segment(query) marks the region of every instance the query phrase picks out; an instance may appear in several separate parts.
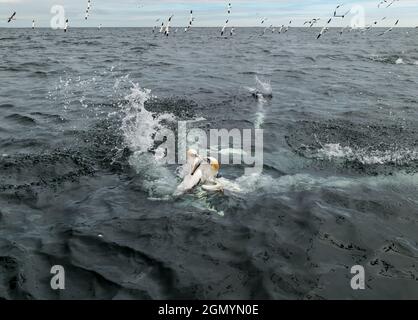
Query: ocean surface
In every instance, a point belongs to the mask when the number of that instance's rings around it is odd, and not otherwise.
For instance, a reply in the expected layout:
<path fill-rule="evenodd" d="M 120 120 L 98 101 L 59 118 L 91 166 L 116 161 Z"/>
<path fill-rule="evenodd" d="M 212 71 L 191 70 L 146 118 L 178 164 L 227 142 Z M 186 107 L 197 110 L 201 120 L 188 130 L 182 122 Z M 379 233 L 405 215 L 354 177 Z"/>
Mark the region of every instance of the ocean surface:
<path fill-rule="evenodd" d="M 290 28 L 286 34 L 262 34 L 262 29 L 238 29 L 233 37 L 220 37 L 218 29 L 192 29 L 187 34 L 180 30 L 165 37 L 148 29 L 70 29 L 67 33 L 46 29 L 0 29 L 0 298 L 15 299 L 418 299 L 418 30 L 398 28 L 380 37 L 381 29 L 340 34 L 335 28 L 316 41 L 319 29 Z M 178 121 L 186 121 L 189 129 L 264 129 L 264 162 L 262 174 L 244 175 L 245 165 L 221 165 L 220 176 L 226 185 L 223 193 L 207 193 L 200 189 L 182 196 L 172 196 L 179 182 L 178 165 L 166 165 L 157 159 L 155 134 L 166 128 L 176 129 Z M 353 265 L 364 266 L 366 279 L 366 290 L 353 290 L 350 285 Z M 65 267 L 65 290 L 51 290 L 51 268 L 54 264 Z M 250 93 L 260 85 L 272 88 L 272 98 L 256 98 Z"/>

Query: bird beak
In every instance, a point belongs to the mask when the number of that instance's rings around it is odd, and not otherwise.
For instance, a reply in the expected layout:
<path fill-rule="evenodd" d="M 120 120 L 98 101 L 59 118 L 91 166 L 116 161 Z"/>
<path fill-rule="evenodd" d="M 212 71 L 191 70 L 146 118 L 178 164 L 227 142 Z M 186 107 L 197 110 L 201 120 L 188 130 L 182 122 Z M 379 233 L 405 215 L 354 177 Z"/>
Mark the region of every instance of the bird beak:
<path fill-rule="evenodd" d="M 203 160 L 199 155 L 195 162 L 192 168 L 191 175 L 193 176 L 196 171 L 201 165 L 203 161 Z"/>

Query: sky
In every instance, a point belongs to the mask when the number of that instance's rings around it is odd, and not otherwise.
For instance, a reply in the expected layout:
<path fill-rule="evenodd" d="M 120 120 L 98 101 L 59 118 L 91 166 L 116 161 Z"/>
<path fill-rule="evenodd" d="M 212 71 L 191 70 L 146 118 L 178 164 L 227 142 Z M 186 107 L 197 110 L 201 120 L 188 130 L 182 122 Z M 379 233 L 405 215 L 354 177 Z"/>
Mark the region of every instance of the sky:
<path fill-rule="evenodd" d="M 184 26 L 188 24 L 190 10 L 194 10 L 194 27 L 218 27 L 223 25 L 228 16 L 227 11 L 228 1 L 232 6 L 232 10 L 229 20 L 229 26 L 240 27 L 261 26 L 261 19 L 267 18 L 266 24 L 275 26 L 286 25 L 292 20 L 292 26 L 302 26 L 304 21 L 313 18 L 321 18 L 323 24 L 328 18 L 332 16 L 335 8 L 339 4 L 344 3 L 340 12 L 353 11 L 344 19 L 334 19 L 332 25 L 337 27 L 351 24 L 356 12 L 364 12 L 365 21 L 366 25 L 377 19 L 387 18 L 378 24 L 382 27 L 391 26 L 399 19 L 398 27 L 413 27 L 418 26 L 418 0 L 397 0 L 387 9 L 385 4 L 378 8 L 378 4 L 381 0 L 241 0 L 222 1 L 218 0 L 155 0 L 151 1 L 139 0 L 91 0 L 92 6 L 88 21 L 84 19 L 87 4 L 87 0 L 0 0 L 0 27 L 31 27 L 34 18 L 38 27 L 50 27 L 50 22 L 53 16 L 50 9 L 55 5 L 62 5 L 65 10 L 65 16 L 70 20 L 70 27 L 96 27 L 100 24 L 104 27 L 151 27 L 158 24 L 155 19 L 167 20 L 170 15 L 174 15 L 171 26 Z M 7 23 L 7 19 L 15 10 L 17 13 L 15 22 Z"/>

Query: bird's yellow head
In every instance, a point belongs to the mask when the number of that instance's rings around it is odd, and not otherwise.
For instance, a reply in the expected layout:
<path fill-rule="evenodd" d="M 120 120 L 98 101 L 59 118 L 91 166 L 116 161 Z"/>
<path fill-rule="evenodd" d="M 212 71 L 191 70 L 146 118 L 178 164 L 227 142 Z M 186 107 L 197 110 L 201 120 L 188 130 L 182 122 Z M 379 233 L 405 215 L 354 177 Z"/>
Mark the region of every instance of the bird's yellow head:
<path fill-rule="evenodd" d="M 219 170 L 220 169 L 220 165 L 217 159 L 213 158 L 214 157 L 211 157 L 207 158 L 212 170 L 217 173 Z"/>

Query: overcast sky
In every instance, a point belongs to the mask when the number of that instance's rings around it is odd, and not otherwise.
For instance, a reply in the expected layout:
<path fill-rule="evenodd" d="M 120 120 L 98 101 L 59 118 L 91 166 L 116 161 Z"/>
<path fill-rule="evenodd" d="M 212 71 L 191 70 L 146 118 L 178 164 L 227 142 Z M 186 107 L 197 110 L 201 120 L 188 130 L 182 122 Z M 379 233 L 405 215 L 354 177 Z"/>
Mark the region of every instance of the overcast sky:
<path fill-rule="evenodd" d="M 136 0 L 92 0 L 91 16 L 86 22 L 84 18 L 88 0 L 0 0 L 0 27 L 30 27 L 32 19 L 36 19 L 37 27 L 49 27 L 53 14 L 49 13 L 53 5 L 64 5 L 66 16 L 70 21 L 70 27 L 96 27 L 101 24 L 105 27 L 148 27 L 158 24 L 154 21 L 159 18 L 166 20 L 170 15 L 174 14 L 172 25 L 177 26 L 183 26 L 187 24 L 189 17 L 189 12 L 192 8 L 196 19 L 194 26 L 198 27 L 213 26 L 222 26 L 227 16 L 227 9 L 228 1 L 212 0 L 156 0 L 152 1 Z M 418 0 L 398 0 L 387 9 L 385 4 L 380 8 L 376 7 L 380 0 L 285 0 L 232 0 L 232 13 L 230 19 L 230 26 L 260 26 L 261 18 L 268 17 L 268 24 L 278 25 L 286 24 L 293 19 L 293 26 L 301 26 L 305 19 L 320 17 L 324 20 L 332 15 L 335 8 L 340 1 L 344 3 L 345 11 L 357 5 L 361 5 L 365 11 L 366 23 L 371 23 L 374 19 L 387 18 L 380 26 L 390 26 L 398 19 L 401 19 L 398 26 L 407 27 L 413 27 L 418 26 Z M 353 15 L 350 15 L 344 19 L 335 19 L 333 26 L 349 25 Z M 6 21 L 13 11 L 17 12 L 17 19 L 10 24 Z"/>

